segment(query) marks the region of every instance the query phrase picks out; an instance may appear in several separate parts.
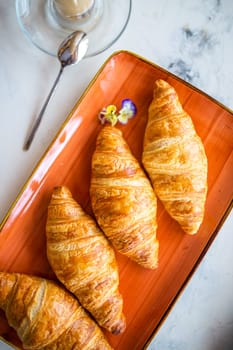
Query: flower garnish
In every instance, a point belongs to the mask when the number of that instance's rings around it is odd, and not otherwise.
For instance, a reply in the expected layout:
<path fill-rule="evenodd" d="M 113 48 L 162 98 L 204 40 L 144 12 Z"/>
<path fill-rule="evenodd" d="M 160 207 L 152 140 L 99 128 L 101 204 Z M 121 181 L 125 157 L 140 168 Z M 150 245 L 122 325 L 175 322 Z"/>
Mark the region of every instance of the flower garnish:
<path fill-rule="evenodd" d="M 130 119 L 135 116 L 136 112 L 137 112 L 135 104 L 129 99 L 124 99 L 122 102 L 121 110 L 119 112 L 118 119 L 122 124 L 126 124 L 128 121 L 128 119 Z"/>
<path fill-rule="evenodd" d="M 114 105 L 110 105 L 102 109 L 100 113 L 99 114 L 99 120 L 100 120 L 103 125 L 107 122 L 109 122 L 113 127 L 118 121 L 122 124 L 127 124 L 128 120 L 135 116 L 135 115 L 137 111 L 135 104 L 129 99 L 124 99 L 121 104 L 121 108 L 117 114 L 117 107 Z"/>
<path fill-rule="evenodd" d="M 116 115 L 117 109 L 115 105 L 110 105 L 105 108 L 103 108 L 101 112 L 99 114 L 99 119 L 103 125 L 104 124 L 107 122 L 111 123 L 113 127 L 117 122 L 117 113 Z"/>

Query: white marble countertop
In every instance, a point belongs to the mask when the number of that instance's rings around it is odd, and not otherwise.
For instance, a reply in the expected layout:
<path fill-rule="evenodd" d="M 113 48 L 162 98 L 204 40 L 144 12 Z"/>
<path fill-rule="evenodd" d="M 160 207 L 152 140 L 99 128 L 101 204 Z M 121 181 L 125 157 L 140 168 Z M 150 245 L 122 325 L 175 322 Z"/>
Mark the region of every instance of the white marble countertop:
<path fill-rule="evenodd" d="M 150 0 L 133 0 L 133 7 L 130 21 L 124 33 L 114 45 L 102 54 L 82 61 L 77 65 L 67 69 L 48 108 L 40 129 L 29 151 L 22 151 L 22 146 L 33 116 L 37 113 L 58 72 L 60 62 L 36 49 L 25 39 L 17 23 L 13 0 L 0 1 L 0 36 L 1 40 L 0 63 L 0 100 L 1 104 L 0 155 L 1 162 L 0 173 L 0 220 L 2 219 L 24 183 L 52 140 L 61 124 L 96 72 L 110 54 L 121 49 L 130 50 L 169 70 L 209 94 L 229 108 L 233 110 L 233 67 L 232 63 L 233 51 L 233 0 L 168 0 L 164 1 Z M 149 347 L 150 350 L 197 350 L 227 350 L 233 348 L 233 272 L 232 268 L 233 232 L 233 214 L 231 213 L 198 268 Z M 0 350 L 9 348 L 0 342 Z"/>

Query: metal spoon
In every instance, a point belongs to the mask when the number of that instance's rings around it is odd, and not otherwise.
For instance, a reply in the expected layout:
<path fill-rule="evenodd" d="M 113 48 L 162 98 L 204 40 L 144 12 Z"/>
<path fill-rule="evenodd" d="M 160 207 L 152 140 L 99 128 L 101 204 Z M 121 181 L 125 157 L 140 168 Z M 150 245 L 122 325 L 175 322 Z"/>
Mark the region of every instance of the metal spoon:
<path fill-rule="evenodd" d="M 65 67 L 69 65 L 72 65 L 77 63 L 83 58 L 86 53 L 88 46 L 88 40 L 85 33 L 81 31 L 75 31 L 66 38 L 61 44 L 58 50 L 57 56 L 61 63 L 61 67 L 57 77 L 39 114 L 35 120 L 31 130 L 27 138 L 23 148 L 24 150 L 28 150 L 32 142 L 36 132 L 39 126 L 46 108 L 52 96 L 62 74 Z"/>

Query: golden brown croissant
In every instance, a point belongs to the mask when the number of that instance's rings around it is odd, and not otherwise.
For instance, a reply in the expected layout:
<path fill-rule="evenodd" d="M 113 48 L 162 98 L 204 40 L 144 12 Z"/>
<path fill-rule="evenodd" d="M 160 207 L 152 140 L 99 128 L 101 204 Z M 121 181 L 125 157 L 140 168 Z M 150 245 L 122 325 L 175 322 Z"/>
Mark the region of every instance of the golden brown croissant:
<path fill-rule="evenodd" d="M 100 326 L 115 334 L 123 333 L 125 327 L 125 319 L 122 312 L 123 304 L 122 297 L 118 290 L 119 282 L 118 269 L 114 251 L 107 239 L 97 226 L 94 220 L 82 210 L 81 206 L 73 199 L 69 189 L 63 186 L 54 189 L 48 209 L 48 215 L 46 227 L 47 243 L 47 254 L 49 262 L 57 277 L 66 287 L 70 291 L 77 297 L 80 302 L 93 316 Z"/>
<path fill-rule="evenodd" d="M 113 244 L 116 249 L 141 265 L 147 268 L 156 268 L 158 259 L 158 243 L 156 236 L 157 223 L 156 219 L 157 201 L 150 183 L 137 161 L 132 154 L 127 144 L 123 138 L 121 131 L 114 127 L 110 126 L 104 126 L 100 132 L 97 139 L 96 148 L 93 155 L 92 162 L 92 171 L 90 193 L 93 211 L 100 226 L 106 235 Z"/>
<path fill-rule="evenodd" d="M 207 160 L 202 142 L 195 130 L 190 116 L 184 111 L 178 99 L 178 97 L 173 87 L 163 80 L 158 80 L 155 82 L 153 99 L 150 105 L 149 110 L 148 122 L 145 133 L 142 160 L 145 168 L 152 182 L 155 192 L 162 202 L 168 212 L 181 226 L 186 233 L 193 234 L 197 232 L 203 219 L 207 188 Z"/>
<path fill-rule="evenodd" d="M 45 279 L 21 274 L 0 272 L 0 307 L 4 310 L 10 326 L 14 328 L 22 342 L 25 349 L 56 350 L 68 350 L 72 349 L 79 350 L 108 350 L 112 349 L 108 343 L 100 329 L 90 317 L 86 313 L 79 303 L 73 296 L 53 282 Z"/>

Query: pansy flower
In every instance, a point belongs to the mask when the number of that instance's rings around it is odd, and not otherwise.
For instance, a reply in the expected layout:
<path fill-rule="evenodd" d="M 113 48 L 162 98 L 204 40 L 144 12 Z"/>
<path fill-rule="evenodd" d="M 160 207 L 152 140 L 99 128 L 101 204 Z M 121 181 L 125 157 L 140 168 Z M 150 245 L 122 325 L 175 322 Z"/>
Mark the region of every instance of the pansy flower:
<path fill-rule="evenodd" d="M 103 108 L 99 114 L 99 119 L 103 125 L 104 124 L 107 122 L 111 123 L 112 127 L 113 126 L 117 123 L 117 113 L 116 115 L 117 109 L 115 105 L 110 105 L 105 108 Z"/>
<path fill-rule="evenodd" d="M 124 99 L 122 102 L 121 108 L 119 112 L 118 119 L 119 122 L 123 124 L 127 124 L 128 120 L 135 116 L 136 112 L 137 112 L 135 104 L 129 99 Z"/>
<path fill-rule="evenodd" d="M 113 127 L 118 121 L 122 124 L 127 124 L 128 120 L 135 116 L 135 115 L 137 111 L 135 104 L 129 99 L 124 99 L 121 104 L 121 108 L 117 114 L 117 107 L 114 105 L 110 105 L 102 109 L 100 113 L 99 114 L 99 119 L 102 124 L 104 124 L 108 121 Z"/>

